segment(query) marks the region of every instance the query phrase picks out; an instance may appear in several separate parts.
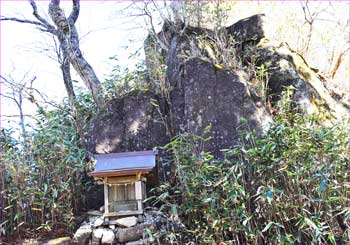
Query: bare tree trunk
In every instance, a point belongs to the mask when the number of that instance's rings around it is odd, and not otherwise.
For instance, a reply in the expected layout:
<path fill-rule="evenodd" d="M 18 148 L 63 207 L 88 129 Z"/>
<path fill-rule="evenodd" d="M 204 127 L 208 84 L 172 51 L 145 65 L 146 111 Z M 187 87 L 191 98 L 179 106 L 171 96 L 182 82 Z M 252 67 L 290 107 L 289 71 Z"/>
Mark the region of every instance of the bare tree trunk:
<path fill-rule="evenodd" d="M 60 44 L 60 48 L 63 55 L 63 60 L 60 61 L 64 81 L 68 96 L 72 106 L 75 106 L 76 100 L 70 74 L 70 67 L 69 63 L 72 65 L 91 92 L 95 102 L 99 108 L 103 108 L 103 100 L 100 98 L 99 93 L 101 89 L 101 84 L 93 69 L 83 56 L 79 46 L 79 36 L 75 26 L 75 24 L 79 16 L 80 8 L 80 0 L 72 0 L 73 4 L 72 10 L 68 18 L 65 16 L 63 11 L 60 7 L 60 0 L 51 0 L 48 11 L 50 17 L 54 23 L 54 25 L 50 24 L 48 20 L 41 16 L 38 12 L 36 4 L 34 0 L 29 0 L 33 10 L 33 14 L 36 20 L 30 20 L 13 17 L 1 17 L 0 21 L 16 21 L 14 22 L 24 23 L 36 26 L 40 31 L 50 33 L 56 37 L 57 37 Z"/>
<path fill-rule="evenodd" d="M 66 18 L 63 11 L 60 7 L 60 0 L 51 0 L 51 2 L 49 5 L 49 15 L 52 20 L 55 24 L 57 28 L 57 34 L 60 45 L 65 58 L 67 58 L 91 92 L 95 102 L 100 107 L 102 107 L 102 102 L 99 97 L 100 87 L 100 82 L 93 69 L 86 60 L 83 56 L 79 46 L 79 36 L 75 26 L 75 23 L 79 15 L 80 7 L 80 0 L 73 0 L 73 8 L 70 16 Z M 65 63 L 65 59 L 63 64 L 64 64 L 67 69 L 69 67 Z"/>
<path fill-rule="evenodd" d="M 75 111 L 76 109 L 76 97 L 73 86 L 72 79 L 71 80 L 70 66 L 69 55 L 65 47 L 64 46 L 67 44 L 63 41 L 65 40 L 60 40 L 61 45 L 60 45 L 63 52 L 63 59 L 61 62 L 61 69 L 64 83 L 68 96 L 69 101 L 72 106 Z"/>
<path fill-rule="evenodd" d="M 27 132 L 25 128 L 25 122 L 23 108 L 23 90 L 21 89 L 18 93 L 18 106 L 20 119 L 20 123 L 19 123 L 21 128 L 23 141 L 24 147 L 28 146 L 27 145 Z"/>
<path fill-rule="evenodd" d="M 23 108 L 23 97 L 25 88 L 28 81 L 28 80 L 24 81 L 25 77 L 24 78 L 21 82 L 15 82 L 9 75 L 9 78 L 4 77 L 0 75 L 0 79 L 2 80 L 1 84 L 5 85 L 10 91 L 6 94 L 5 95 L 2 91 L 0 94 L 3 98 L 6 98 L 11 100 L 16 104 L 19 114 L 19 119 L 20 119 L 19 123 L 21 130 L 24 145 L 26 144 L 26 140 L 27 132 L 25 128 L 25 118 Z M 30 82 L 34 81 L 35 77 L 30 81 Z"/>

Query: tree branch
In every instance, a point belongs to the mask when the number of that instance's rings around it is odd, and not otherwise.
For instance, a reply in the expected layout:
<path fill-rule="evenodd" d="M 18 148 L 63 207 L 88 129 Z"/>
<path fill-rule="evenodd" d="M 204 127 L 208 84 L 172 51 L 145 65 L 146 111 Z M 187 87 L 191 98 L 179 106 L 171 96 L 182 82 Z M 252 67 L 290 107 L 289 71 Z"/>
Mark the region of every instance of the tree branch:
<path fill-rule="evenodd" d="M 43 24 L 48 28 L 50 28 L 48 27 L 54 28 L 53 26 L 49 24 L 49 23 L 45 18 L 41 17 L 38 13 L 37 6 L 34 0 L 31 0 L 29 1 L 31 6 L 32 6 L 33 11 L 33 15 Z"/>
<path fill-rule="evenodd" d="M 58 0 L 51 0 L 51 1 L 49 5 L 49 9 L 48 11 L 49 15 L 56 26 L 58 30 L 58 32 L 63 31 L 63 33 L 65 33 L 69 32 L 69 24 L 65 16 L 63 11 L 60 7 L 60 1 Z"/>
<path fill-rule="evenodd" d="M 29 0 L 29 2 L 32 7 L 34 17 L 39 21 L 37 21 L 22 19 L 14 17 L 2 17 L 1 16 L 0 21 L 12 21 L 16 22 L 29 24 L 36 25 L 39 30 L 44 32 L 48 32 L 52 34 L 57 35 L 57 31 L 55 27 L 50 24 L 46 19 L 39 15 L 38 11 L 37 6 L 34 0 Z"/>
<path fill-rule="evenodd" d="M 17 115 L 14 114 L 10 115 L 0 115 L 3 117 L 11 118 L 16 117 L 20 117 L 20 115 Z M 23 116 L 28 117 L 34 118 L 33 117 L 35 116 L 28 114 L 23 114 Z"/>
<path fill-rule="evenodd" d="M 0 21 L 13 21 L 21 23 L 31 24 L 44 27 L 46 28 L 46 26 L 40 22 L 36 21 L 27 20 L 25 19 L 21 19 L 14 17 L 2 17 L 1 16 Z"/>
<path fill-rule="evenodd" d="M 18 101 L 15 97 L 1 93 L 0 92 L 0 97 L 3 97 L 11 100 L 16 103 L 16 104 L 19 108 L 20 105 Z M 13 91 L 12 91 L 13 93 L 15 92 Z"/>
<path fill-rule="evenodd" d="M 155 28 L 153 22 L 153 18 L 151 13 L 148 8 L 148 4 L 146 3 L 145 3 L 143 11 L 145 15 L 146 16 L 148 17 L 150 25 L 151 30 L 150 30 L 152 34 L 152 38 L 155 39 L 160 46 L 163 50 L 168 51 L 169 49 L 166 43 L 165 43 L 160 39 L 155 30 Z"/>
<path fill-rule="evenodd" d="M 80 0 L 73 0 L 73 7 L 69 17 L 68 20 L 71 25 L 75 23 L 77 20 L 79 15 L 80 9 Z"/>

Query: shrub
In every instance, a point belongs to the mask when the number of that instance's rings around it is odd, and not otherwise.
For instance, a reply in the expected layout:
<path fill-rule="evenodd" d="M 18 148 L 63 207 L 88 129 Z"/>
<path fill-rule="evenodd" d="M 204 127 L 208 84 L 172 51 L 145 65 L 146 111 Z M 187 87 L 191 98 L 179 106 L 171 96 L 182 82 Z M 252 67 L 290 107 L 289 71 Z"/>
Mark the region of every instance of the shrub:
<path fill-rule="evenodd" d="M 51 233 L 57 235 L 61 233 L 70 234 L 74 226 L 73 214 L 77 214 L 84 205 L 84 196 L 89 187 L 89 180 L 85 178 L 89 165 L 87 158 L 87 152 L 84 148 L 84 140 L 86 128 L 82 128 L 81 134 L 78 134 L 76 124 L 77 120 L 69 113 L 70 109 L 66 101 L 61 108 L 48 111 L 40 110 L 36 116 L 36 123 L 28 133 L 26 142 L 17 141 L 13 131 L 2 129 L 1 143 L 3 155 L 1 160 L 2 174 L 2 187 L 1 194 L 3 207 L 0 231 L 8 241 L 18 241 L 27 237 L 38 237 L 42 234 Z M 81 119 L 87 124 L 93 110 L 91 96 L 80 93 L 77 97 L 79 103 L 77 108 Z"/>
<path fill-rule="evenodd" d="M 215 159 L 211 153 L 203 150 L 203 142 L 211 139 L 187 134 L 177 136 L 166 148 L 173 153 L 176 179 L 176 185 L 163 185 L 156 190 L 161 194 L 150 198 L 163 204 L 163 209 L 167 208 L 173 217 L 178 214 L 188 230 L 188 234 L 177 234 L 169 231 L 170 237 L 165 237 L 171 242 L 217 243 L 222 242 L 231 243 L 350 243 L 350 211 L 349 207 L 350 179 L 349 167 L 350 153 L 349 129 L 343 125 L 326 126 L 318 125 L 315 117 L 307 118 L 295 115 L 292 123 L 281 117 L 277 118 L 268 131 L 263 133 L 251 132 L 243 132 L 240 146 L 225 150 L 225 156 L 222 160 Z"/>

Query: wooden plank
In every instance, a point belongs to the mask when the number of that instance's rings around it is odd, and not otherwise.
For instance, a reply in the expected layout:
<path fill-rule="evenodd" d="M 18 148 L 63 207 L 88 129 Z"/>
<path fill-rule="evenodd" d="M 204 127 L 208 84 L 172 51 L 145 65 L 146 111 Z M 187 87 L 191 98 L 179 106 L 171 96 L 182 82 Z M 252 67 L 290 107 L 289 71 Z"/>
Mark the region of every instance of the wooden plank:
<path fill-rule="evenodd" d="M 118 185 L 115 184 L 110 187 L 109 188 L 109 201 L 111 202 L 118 201 L 122 201 L 135 200 L 135 182 L 127 182 L 129 183 L 125 183 Z"/>
<path fill-rule="evenodd" d="M 109 187 L 107 183 L 108 191 L 108 195 L 109 199 L 108 197 L 109 201 L 109 202 L 113 201 L 113 186 L 110 187 L 110 185 Z"/>
<path fill-rule="evenodd" d="M 142 199 L 142 182 L 140 181 L 136 181 L 135 184 L 135 199 L 137 200 Z"/>
<path fill-rule="evenodd" d="M 124 185 L 120 186 L 117 186 L 117 192 L 116 201 L 121 201 L 125 200 L 125 192 L 124 187 L 125 189 Z"/>
<path fill-rule="evenodd" d="M 128 186 L 127 200 L 134 200 L 136 199 L 135 190 L 135 182 L 131 183 Z"/>
<path fill-rule="evenodd" d="M 113 212 L 107 213 L 102 216 L 106 217 L 121 216 L 136 215 L 144 213 L 141 211 L 121 211 L 119 212 Z M 108 222 L 113 222 L 111 221 L 110 221 Z"/>
<path fill-rule="evenodd" d="M 139 180 L 137 181 L 141 180 L 141 177 L 142 173 L 141 172 L 137 172 L 136 176 L 136 180 Z"/>
<path fill-rule="evenodd" d="M 136 175 L 130 175 L 132 176 L 127 176 L 113 177 L 109 177 L 108 179 L 108 183 L 114 184 L 123 183 L 127 183 L 132 182 L 136 180 Z"/>
<path fill-rule="evenodd" d="M 142 213 L 142 195 L 143 197 L 142 192 L 142 182 L 140 181 L 136 181 L 135 184 L 135 199 L 137 200 L 138 206 L 138 211 L 141 211 Z"/>
<path fill-rule="evenodd" d="M 88 211 L 87 213 L 88 215 L 101 216 L 103 215 L 103 213 L 99 211 L 95 210 L 93 211 Z"/>
<path fill-rule="evenodd" d="M 138 200 L 137 202 L 138 208 L 137 207 L 138 211 L 140 211 L 142 214 L 143 212 L 142 200 Z"/>
<path fill-rule="evenodd" d="M 118 193 L 118 187 L 120 187 L 115 185 L 111 187 L 113 187 L 113 200 L 111 201 L 118 201 L 117 195 Z"/>
<path fill-rule="evenodd" d="M 105 184 L 104 182 L 104 195 L 105 209 L 105 213 L 109 213 L 109 208 L 108 193 L 108 184 L 107 186 L 108 181 L 108 177 L 105 177 L 104 180 Z"/>
<path fill-rule="evenodd" d="M 113 207 L 113 210 L 110 209 L 110 212 L 114 212 L 131 211 L 137 211 L 137 202 L 135 201 L 133 202 L 127 202 L 123 203 L 119 202 L 110 202 L 110 207 Z"/>

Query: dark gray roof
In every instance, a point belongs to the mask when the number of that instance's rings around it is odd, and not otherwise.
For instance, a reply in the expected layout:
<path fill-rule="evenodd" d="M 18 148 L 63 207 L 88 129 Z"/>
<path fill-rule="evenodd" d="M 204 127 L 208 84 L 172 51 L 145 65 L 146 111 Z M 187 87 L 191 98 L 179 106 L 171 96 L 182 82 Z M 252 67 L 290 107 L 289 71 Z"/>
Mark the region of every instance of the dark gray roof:
<path fill-rule="evenodd" d="M 155 160 L 156 155 L 156 151 L 140 151 L 136 152 L 115 153 L 109 154 L 101 154 L 95 155 L 96 161 L 95 171 L 92 173 L 101 172 L 119 171 L 128 170 L 132 170 L 151 169 L 155 166 L 156 158 Z"/>

